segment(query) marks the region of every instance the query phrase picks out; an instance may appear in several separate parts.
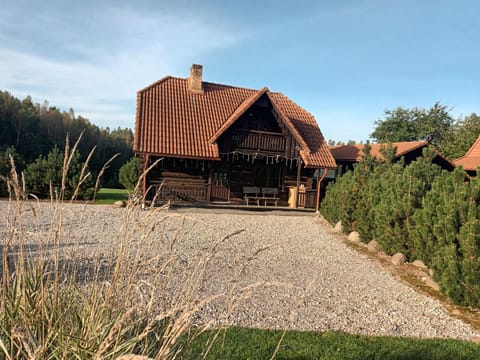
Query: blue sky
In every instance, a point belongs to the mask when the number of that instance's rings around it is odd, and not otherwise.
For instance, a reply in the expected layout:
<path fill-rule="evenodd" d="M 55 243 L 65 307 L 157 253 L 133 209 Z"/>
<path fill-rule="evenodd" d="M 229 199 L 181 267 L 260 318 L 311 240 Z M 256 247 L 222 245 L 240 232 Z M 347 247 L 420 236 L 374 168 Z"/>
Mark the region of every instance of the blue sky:
<path fill-rule="evenodd" d="M 48 101 L 66 111 L 70 107 L 96 124 L 105 127 L 134 127 L 135 92 L 168 74 L 186 78 L 192 63 L 203 64 L 205 81 L 259 89 L 267 85 L 270 90 L 282 92 L 316 116 L 325 139 L 366 141 L 373 130 L 373 122 L 383 117 L 384 110 L 399 107 L 429 107 L 438 101 L 450 107 L 455 117 L 480 111 L 480 2 L 472 0 L 411 0 L 249 1 L 160 1 L 54 1 L 0 0 L 0 88 L 20 98 L 31 95 L 36 102 Z"/>

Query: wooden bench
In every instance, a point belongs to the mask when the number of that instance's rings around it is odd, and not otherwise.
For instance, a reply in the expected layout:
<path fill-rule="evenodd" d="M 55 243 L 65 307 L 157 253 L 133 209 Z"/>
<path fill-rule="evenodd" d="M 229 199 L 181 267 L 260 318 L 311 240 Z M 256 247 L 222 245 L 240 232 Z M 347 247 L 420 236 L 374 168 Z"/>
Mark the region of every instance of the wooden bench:
<path fill-rule="evenodd" d="M 249 203 L 249 200 L 253 200 L 256 201 L 258 207 L 260 204 L 260 198 L 261 200 L 260 191 L 260 187 L 258 187 L 244 186 L 243 188 L 244 198 L 248 207 Z"/>
<path fill-rule="evenodd" d="M 278 192 L 278 188 L 274 187 L 262 187 L 261 190 L 261 196 L 260 200 L 264 201 L 264 204 L 266 207 L 268 202 L 273 202 L 277 207 L 278 205 L 278 199 L 279 201 Z"/>

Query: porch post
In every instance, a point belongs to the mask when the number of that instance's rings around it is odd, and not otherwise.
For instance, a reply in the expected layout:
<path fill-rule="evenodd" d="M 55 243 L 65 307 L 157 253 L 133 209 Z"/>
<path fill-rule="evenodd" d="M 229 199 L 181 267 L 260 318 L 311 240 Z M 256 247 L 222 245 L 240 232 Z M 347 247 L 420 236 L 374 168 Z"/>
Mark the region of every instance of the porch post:
<path fill-rule="evenodd" d="M 297 173 L 296 190 L 297 188 L 295 199 L 295 208 L 298 208 L 299 190 L 300 185 L 301 173 L 302 160 L 299 158 L 298 157 L 297 168 Z"/>
<path fill-rule="evenodd" d="M 209 172 L 207 190 L 207 203 L 210 203 L 211 201 L 211 193 L 212 183 L 213 171 L 213 167 L 211 163 L 208 163 L 209 167 Z"/>
<path fill-rule="evenodd" d="M 146 200 L 147 180 L 147 174 L 146 172 L 148 167 L 149 159 L 149 154 L 146 154 L 145 159 L 145 161 L 143 169 L 143 198 L 142 203 L 143 201 L 143 207 L 145 207 Z"/>
<path fill-rule="evenodd" d="M 317 192 L 316 209 L 317 213 L 319 210 L 320 202 L 321 198 L 320 194 L 321 190 L 321 184 L 325 178 L 327 174 L 327 169 L 323 169 L 324 171 L 322 175 L 317 180 Z M 320 168 L 318 168 L 318 172 L 320 175 Z"/>

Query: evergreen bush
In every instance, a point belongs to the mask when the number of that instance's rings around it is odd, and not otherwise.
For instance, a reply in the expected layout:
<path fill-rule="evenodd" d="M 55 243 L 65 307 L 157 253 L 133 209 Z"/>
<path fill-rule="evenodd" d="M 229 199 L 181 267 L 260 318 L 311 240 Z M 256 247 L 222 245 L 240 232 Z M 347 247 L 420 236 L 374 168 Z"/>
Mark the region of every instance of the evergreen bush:
<path fill-rule="evenodd" d="M 400 252 L 404 253 L 410 261 L 418 258 L 435 271 L 435 278 L 444 294 L 458 304 L 480 308 L 480 181 L 476 179 L 469 180 L 461 167 L 452 172 L 443 171 L 432 162 L 435 155 L 431 150 L 425 149 L 422 156 L 405 167 L 402 161 L 393 163 L 392 148 L 383 149 L 386 161 L 380 163 L 371 158 L 367 144 L 365 151 L 366 156 L 354 169 L 327 187 L 327 192 L 321 207 L 322 214 L 332 223 L 341 220 L 345 231 L 358 230 L 363 241 L 377 240 L 382 250 L 389 254 Z"/>
<path fill-rule="evenodd" d="M 129 161 L 122 166 L 119 171 L 119 183 L 124 186 L 126 190 L 133 191 L 139 179 L 139 169 L 140 165 L 139 163 L 139 159 L 133 156 Z"/>
<path fill-rule="evenodd" d="M 46 198 L 52 195 L 55 197 L 61 194 L 66 198 L 71 198 L 77 189 L 77 194 L 76 198 L 87 200 L 91 198 L 93 194 L 93 182 L 90 175 L 79 185 L 84 164 L 80 162 L 80 154 L 75 151 L 68 168 L 64 175 L 64 161 L 65 155 L 58 147 L 54 147 L 54 149 L 50 151 L 46 157 L 41 155 L 32 163 L 27 166 L 24 173 L 26 188 L 28 193 L 31 193 L 41 198 Z M 65 174 L 65 188 L 62 192 L 62 179 Z M 89 173 L 87 166 L 84 171 L 84 177 Z"/>

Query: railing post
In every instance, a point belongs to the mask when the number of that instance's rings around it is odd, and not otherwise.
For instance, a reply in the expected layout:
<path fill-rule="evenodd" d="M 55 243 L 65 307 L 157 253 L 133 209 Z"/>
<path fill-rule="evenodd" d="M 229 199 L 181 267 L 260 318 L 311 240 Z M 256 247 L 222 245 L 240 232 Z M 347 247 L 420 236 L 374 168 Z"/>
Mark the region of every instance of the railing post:
<path fill-rule="evenodd" d="M 209 174 L 207 188 L 207 192 L 205 201 L 206 200 L 209 204 L 211 201 L 211 192 L 213 173 L 213 168 L 210 163 L 209 166 Z"/>

